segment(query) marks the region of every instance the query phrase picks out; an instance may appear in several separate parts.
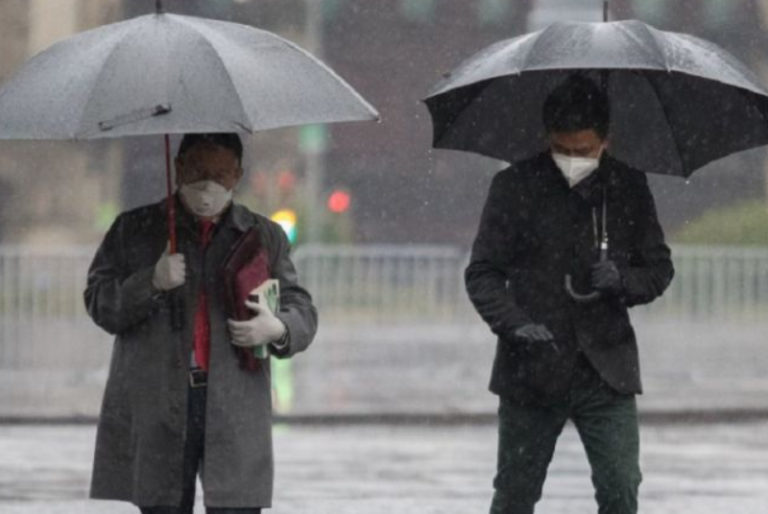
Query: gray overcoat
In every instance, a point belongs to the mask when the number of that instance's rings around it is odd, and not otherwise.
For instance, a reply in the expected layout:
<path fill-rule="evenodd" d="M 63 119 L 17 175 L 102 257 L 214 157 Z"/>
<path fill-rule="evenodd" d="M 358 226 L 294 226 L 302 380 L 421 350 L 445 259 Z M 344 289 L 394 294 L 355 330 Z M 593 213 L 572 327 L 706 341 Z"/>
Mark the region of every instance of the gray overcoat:
<path fill-rule="evenodd" d="M 151 285 L 154 266 L 166 247 L 167 237 L 165 201 L 122 213 L 110 228 L 90 267 L 84 298 L 88 313 L 99 326 L 116 336 L 98 427 L 91 492 L 93 498 L 129 501 L 137 505 L 178 505 L 180 501 L 187 407 L 188 371 L 193 341 L 192 323 L 200 287 L 204 284 L 208 291 L 211 340 L 209 383 L 207 390 L 205 453 L 201 476 L 207 507 L 269 507 L 274 483 L 271 431 L 271 390 L 268 364 L 254 371 L 242 370 L 228 335 L 219 276 L 221 264 L 237 239 L 253 225 L 260 229 L 268 254 L 272 276 L 280 280 L 282 308 L 278 315 L 289 331 L 290 344 L 278 357 L 288 357 L 307 348 L 316 332 L 317 314 L 309 294 L 297 284 L 297 274 L 289 256 L 289 243 L 279 225 L 235 203 L 223 216 L 204 255 L 201 248 L 196 221 L 179 207 L 177 219 L 178 251 L 186 256 L 187 282 L 176 291 L 182 298 L 184 325 L 180 331 L 170 328 L 170 294 L 158 294 Z"/>

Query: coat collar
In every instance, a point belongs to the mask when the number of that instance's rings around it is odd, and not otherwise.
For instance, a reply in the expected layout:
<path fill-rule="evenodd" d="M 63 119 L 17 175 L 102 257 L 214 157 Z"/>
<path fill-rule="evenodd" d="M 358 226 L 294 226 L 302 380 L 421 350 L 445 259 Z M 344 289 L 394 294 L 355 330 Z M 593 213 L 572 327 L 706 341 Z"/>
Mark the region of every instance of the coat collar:
<path fill-rule="evenodd" d="M 233 202 L 224 214 L 221 221 L 223 225 L 232 228 L 241 232 L 246 232 L 254 225 L 256 221 L 254 216 L 243 206 Z"/>

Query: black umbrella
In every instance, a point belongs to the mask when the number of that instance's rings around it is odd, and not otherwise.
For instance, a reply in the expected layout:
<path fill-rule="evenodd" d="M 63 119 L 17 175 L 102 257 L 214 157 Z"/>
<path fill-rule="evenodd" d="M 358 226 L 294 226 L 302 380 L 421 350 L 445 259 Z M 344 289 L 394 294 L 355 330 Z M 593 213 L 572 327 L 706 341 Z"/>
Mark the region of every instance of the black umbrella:
<path fill-rule="evenodd" d="M 603 85 L 611 101 L 610 153 L 633 167 L 648 172 L 685 176 L 708 163 L 736 152 L 768 144 L 768 93 L 749 69 L 732 55 L 710 42 L 684 34 L 661 31 L 635 20 L 601 23 L 568 22 L 554 24 L 540 31 L 491 45 L 468 59 L 437 85 L 426 100 L 434 125 L 434 147 L 469 151 L 512 162 L 531 156 L 549 148 L 541 118 L 542 105 L 548 94 L 574 72 L 584 73 Z"/>

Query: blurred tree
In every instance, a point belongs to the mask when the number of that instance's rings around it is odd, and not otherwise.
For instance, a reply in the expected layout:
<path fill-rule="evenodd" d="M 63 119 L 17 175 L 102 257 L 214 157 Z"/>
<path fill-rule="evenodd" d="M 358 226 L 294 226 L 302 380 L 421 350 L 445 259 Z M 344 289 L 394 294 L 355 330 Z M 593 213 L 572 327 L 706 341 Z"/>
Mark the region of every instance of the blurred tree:
<path fill-rule="evenodd" d="M 511 33 L 520 33 L 525 32 L 527 17 L 533 5 L 534 0 L 478 0 L 476 4 L 477 18 L 481 25 L 493 25 L 502 26 L 508 28 Z"/>
<path fill-rule="evenodd" d="M 399 6 L 400 11 L 406 20 L 413 22 L 426 23 L 434 20 L 435 11 L 437 4 L 436 0 L 420 0 L 416 1 L 410 0 L 400 0 Z"/>
<path fill-rule="evenodd" d="M 753 245 L 768 246 L 768 212 L 761 201 L 750 201 L 723 208 L 709 211 L 698 218 L 683 226 L 680 230 L 673 234 L 671 239 L 678 243 L 691 244 L 724 245 Z"/>

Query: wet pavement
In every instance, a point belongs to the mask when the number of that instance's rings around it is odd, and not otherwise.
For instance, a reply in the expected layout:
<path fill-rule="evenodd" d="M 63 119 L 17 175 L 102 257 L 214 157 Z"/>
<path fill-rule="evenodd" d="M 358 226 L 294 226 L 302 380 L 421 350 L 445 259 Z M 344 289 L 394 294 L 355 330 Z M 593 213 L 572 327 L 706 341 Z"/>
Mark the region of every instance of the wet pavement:
<path fill-rule="evenodd" d="M 275 427 L 276 483 L 274 514 L 324 513 L 343 514 L 413 514 L 486 512 L 491 494 L 490 486 L 494 468 L 496 436 L 494 424 L 458 425 L 291 425 Z M 765 514 L 768 510 L 768 421 L 741 423 L 644 425 L 641 430 L 643 481 L 641 488 L 641 514 L 714 513 Z M 5 514 L 86 513 L 115 514 L 139 512 L 128 504 L 86 500 L 95 431 L 92 425 L 0 425 L 0 512 Z M 560 440 L 537 514 L 578 514 L 595 512 L 587 462 L 575 432 L 569 425 Z"/>
<path fill-rule="evenodd" d="M 394 413 L 419 414 L 492 414 L 495 410 L 495 398 L 487 389 L 496 345 L 494 337 L 484 324 L 418 327 L 321 327 L 317 340 L 307 353 L 293 359 L 293 402 L 291 414 L 371 414 Z M 644 390 L 637 402 L 642 413 L 755 411 L 768 412 L 768 317 L 764 323 L 732 323 L 635 320 Z"/>
<path fill-rule="evenodd" d="M 486 389 L 495 344 L 486 327 L 478 324 L 470 326 L 416 327 L 325 327 L 310 351 L 291 361 L 283 413 L 298 419 L 337 419 L 348 423 L 278 425 L 275 430 L 276 488 L 273 512 L 280 514 L 413 514 L 486 512 L 491 495 L 496 439 L 494 424 L 476 422 L 494 419 L 495 399 Z M 662 323 L 637 321 L 645 391 L 638 401 L 644 420 L 708 420 L 712 423 L 657 423 L 644 425 L 641 432 L 644 480 L 641 490 L 641 514 L 719 514 L 725 512 L 764 514 L 768 512 L 768 353 L 765 345 L 768 324 Z M 139 512 L 128 504 L 86 500 L 95 432 L 93 425 L 0 425 L 0 514 L 115 514 Z M 3 370 L 0 374 L 0 417 L 19 420 L 28 417 L 96 417 L 106 371 L 101 366 L 86 374 L 60 366 L 54 370 Z M 575 432 L 568 427 L 561 439 L 537 514 L 596 513 L 586 459 Z M 420 425 L 413 420 L 438 419 L 451 423 Z M 382 418 L 410 421 L 402 424 L 376 424 Z M 457 424 L 462 418 L 475 424 Z"/>
<path fill-rule="evenodd" d="M 296 356 L 279 371 L 273 367 L 273 375 L 277 377 L 276 410 L 282 414 L 301 417 L 324 416 L 472 416 L 491 417 L 495 410 L 495 399 L 487 390 L 496 341 L 486 326 L 479 322 L 473 324 L 414 326 L 321 325 L 317 340 L 307 352 Z M 745 323 L 655 321 L 635 319 L 645 393 L 637 400 L 643 414 L 768 412 L 768 321 Z M 104 387 L 111 344 L 110 338 L 93 329 L 98 338 L 69 356 L 57 355 L 61 365 L 18 368 L 0 366 L 0 419 L 37 418 L 96 418 Z M 66 361 L 88 355 L 88 367 Z M 43 340 L 50 347 L 54 334 Z"/>

